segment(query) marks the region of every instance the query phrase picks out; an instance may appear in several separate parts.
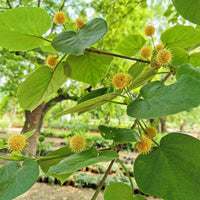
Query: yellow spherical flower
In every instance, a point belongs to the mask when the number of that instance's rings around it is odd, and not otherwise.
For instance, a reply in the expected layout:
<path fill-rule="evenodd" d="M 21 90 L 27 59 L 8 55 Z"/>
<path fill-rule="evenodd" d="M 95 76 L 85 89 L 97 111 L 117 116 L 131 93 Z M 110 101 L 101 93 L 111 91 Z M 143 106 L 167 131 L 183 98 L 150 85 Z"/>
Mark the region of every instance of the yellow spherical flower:
<path fill-rule="evenodd" d="M 83 136 L 81 135 L 77 135 L 73 136 L 70 140 L 70 147 L 75 151 L 82 151 L 84 149 L 86 142 Z"/>
<path fill-rule="evenodd" d="M 153 138 L 157 135 L 157 131 L 156 130 L 154 127 L 148 127 L 146 129 L 145 127 L 145 131 L 144 134 L 148 137 L 152 139 Z"/>
<path fill-rule="evenodd" d="M 85 24 L 83 19 L 82 18 L 78 18 L 75 22 L 75 27 L 78 28 L 82 28 Z"/>
<path fill-rule="evenodd" d="M 66 17 L 64 13 L 59 11 L 59 12 L 56 13 L 54 17 L 54 22 L 57 24 L 61 25 L 65 23 L 66 21 Z"/>
<path fill-rule="evenodd" d="M 142 58 L 146 59 L 150 57 L 152 54 L 152 49 L 149 47 L 146 46 L 144 47 L 140 50 L 140 54 Z"/>
<path fill-rule="evenodd" d="M 117 74 L 113 77 L 112 81 L 115 87 L 119 88 L 123 88 L 129 85 L 131 81 L 131 78 L 129 74 L 123 73 L 119 73 Z"/>
<path fill-rule="evenodd" d="M 143 71 L 144 72 L 148 71 L 149 70 L 153 68 L 149 66 L 148 66 L 144 68 Z"/>
<path fill-rule="evenodd" d="M 157 61 L 161 64 L 168 64 L 171 60 L 172 56 L 170 51 L 165 49 L 161 50 L 160 50 L 157 55 Z"/>
<path fill-rule="evenodd" d="M 46 60 L 47 65 L 52 68 L 53 68 L 57 65 L 58 61 L 56 57 L 57 56 L 48 56 Z"/>
<path fill-rule="evenodd" d="M 145 30 L 145 34 L 148 36 L 152 36 L 155 32 L 155 28 L 152 26 L 150 25 L 146 27 Z"/>
<path fill-rule="evenodd" d="M 136 148 L 137 148 L 139 152 L 144 153 L 149 152 L 151 149 L 151 140 L 145 136 L 142 136 L 141 141 L 140 142 L 136 142 Z"/>
<path fill-rule="evenodd" d="M 20 134 L 16 134 L 12 136 L 8 139 L 8 146 L 11 151 L 20 151 L 24 148 L 26 144 L 26 140 L 24 136 Z"/>
<path fill-rule="evenodd" d="M 159 44 L 155 46 L 155 50 L 158 51 L 164 48 L 164 45 L 160 44 Z"/>

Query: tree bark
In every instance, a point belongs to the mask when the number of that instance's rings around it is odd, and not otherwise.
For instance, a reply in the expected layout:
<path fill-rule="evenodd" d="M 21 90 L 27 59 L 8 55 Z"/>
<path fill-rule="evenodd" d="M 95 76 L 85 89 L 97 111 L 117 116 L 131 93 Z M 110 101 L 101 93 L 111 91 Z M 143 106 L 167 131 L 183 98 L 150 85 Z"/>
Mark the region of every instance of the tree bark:
<path fill-rule="evenodd" d="M 21 133 L 25 133 L 29 131 L 31 131 L 35 129 L 35 132 L 27 141 L 28 144 L 27 149 L 33 153 L 34 154 L 36 154 L 37 151 L 38 141 L 37 139 L 39 135 L 39 122 L 41 118 L 42 112 L 43 109 L 45 104 L 43 103 L 42 103 L 35 109 L 32 112 L 30 111 L 25 110 L 25 122 L 22 130 Z"/>
<path fill-rule="evenodd" d="M 162 133 L 167 132 L 166 121 L 167 117 L 160 117 L 159 120 L 159 132 Z"/>
<path fill-rule="evenodd" d="M 70 100 L 77 101 L 78 99 L 77 97 L 69 96 L 68 94 L 62 95 L 64 94 L 60 94 L 60 95 L 52 99 L 45 104 L 45 103 L 40 104 L 40 105 L 31 112 L 26 110 L 25 113 L 25 122 L 22 130 L 21 133 L 25 133 L 29 131 L 31 131 L 35 129 L 35 131 L 34 135 L 29 138 L 27 142 L 28 144 L 27 149 L 33 153 L 34 154 L 36 154 L 38 145 L 38 137 L 40 134 L 43 123 L 44 118 L 47 112 L 54 106 L 59 102 L 63 101 L 64 100 Z M 26 155 L 28 156 L 27 153 Z"/>

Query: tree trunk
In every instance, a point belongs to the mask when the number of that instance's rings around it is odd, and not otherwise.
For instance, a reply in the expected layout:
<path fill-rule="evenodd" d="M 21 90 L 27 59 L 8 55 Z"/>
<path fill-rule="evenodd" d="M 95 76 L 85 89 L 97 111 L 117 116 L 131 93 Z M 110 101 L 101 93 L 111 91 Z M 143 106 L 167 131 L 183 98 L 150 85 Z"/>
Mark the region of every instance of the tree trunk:
<path fill-rule="evenodd" d="M 37 150 L 38 142 L 37 138 L 38 138 L 40 130 L 39 129 L 39 122 L 41 118 L 43 107 L 44 109 L 44 103 L 42 103 L 35 109 L 32 112 L 30 111 L 25 110 L 25 122 L 22 130 L 21 133 L 25 133 L 29 131 L 31 131 L 35 129 L 35 134 L 34 134 L 29 138 L 27 142 L 28 144 L 27 149 L 33 153 L 34 154 L 36 154 Z"/>
<path fill-rule="evenodd" d="M 167 132 L 166 121 L 167 117 L 160 117 L 159 120 L 159 131 L 160 133 Z"/>
<path fill-rule="evenodd" d="M 40 104 L 40 105 L 31 112 L 29 111 L 25 111 L 25 122 L 22 130 L 21 133 L 26 133 L 24 132 L 30 131 L 35 129 L 35 134 L 28 139 L 28 144 L 27 149 L 33 153 L 36 154 L 38 145 L 38 137 L 40 134 L 41 129 L 43 124 L 43 120 L 46 114 L 52 107 L 56 105 L 56 103 L 60 102 L 63 100 L 67 100 L 67 99 L 75 101 L 79 100 L 78 99 L 77 97 L 70 96 L 66 94 L 67 95 L 61 95 L 60 93 L 60 95 L 52 99 L 45 104 L 45 103 Z"/>

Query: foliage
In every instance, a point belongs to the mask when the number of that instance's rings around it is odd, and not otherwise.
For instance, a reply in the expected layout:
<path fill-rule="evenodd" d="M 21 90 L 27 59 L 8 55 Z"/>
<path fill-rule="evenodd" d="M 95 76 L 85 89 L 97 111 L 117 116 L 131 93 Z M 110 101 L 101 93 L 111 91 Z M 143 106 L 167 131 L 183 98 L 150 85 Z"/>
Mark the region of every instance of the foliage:
<path fill-rule="evenodd" d="M 41 145 L 39 151 L 39 156 L 32 154 L 24 146 L 23 150 L 28 152 L 33 158 L 21 156 L 22 167 L 18 162 L 11 162 L 0 169 L 0 199 L 12 199 L 28 190 L 37 179 L 40 166 L 44 173 L 60 179 L 62 183 L 72 174 L 81 168 L 101 162 L 111 161 L 92 199 L 96 199 L 116 158 L 128 176 L 129 185 L 115 182 L 105 188 L 104 199 L 142 199 L 142 197 L 133 195 L 134 186 L 128 170 L 118 158 L 118 153 L 122 148 L 124 143 L 133 142 L 141 142 L 146 125 L 143 119 L 150 119 L 169 115 L 197 107 L 200 103 L 199 95 L 200 77 L 198 54 L 194 54 L 196 48 L 199 47 L 200 31 L 197 27 L 178 24 L 164 31 L 161 35 L 160 39 L 164 45 L 162 52 L 168 53 L 168 60 L 164 59 L 165 54 L 156 51 L 153 36 L 148 40 L 141 29 L 136 35 L 132 33 L 136 29 L 131 21 L 139 15 L 130 16 L 128 21 L 131 26 L 123 23 L 123 19 L 139 5 L 141 6 L 140 12 L 145 17 L 147 5 L 144 1 L 134 2 L 126 0 L 125 6 L 121 6 L 122 1 L 116 3 L 114 0 L 109 8 L 110 1 L 102 1 L 98 0 L 97 5 L 105 5 L 105 8 L 99 9 L 96 14 L 101 16 L 96 17 L 90 20 L 82 27 L 76 29 L 69 25 L 57 27 L 53 34 L 54 25 L 50 31 L 48 31 L 52 24 L 50 16 L 43 8 L 39 8 L 40 0 L 37 8 L 25 1 L 25 6 L 13 8 L 14 2 L 6 1 L 10 9 L 0 13 L 0 44 L 3 48 L 7 48 L 11 51 L 22 53 L 27 50 L 36 51 L 36 55 L 45 55 L 45 51 L 56 54 L 59 62 L 53 69 L 40 65 L 28 76 L 18 88 L 17 96 L 21 107 L 31 111 L 36 110 L 39 105 L 51 98 L 65 82 L 69 78 L 82 82 L 92 85 L 88 88 L 89 92 L 92 86 L 97 88 L 92 93 L 80 98 L 78 104 L 70 106 L 55 113 L 54 117 L 75 113 L 81 114 L 90 111 L 107 103 L 121 105 L 127 111 L 127 115 L 135 120 L 131 128 L 108 127 L 104 125 L 98 126 L 102 137 L 106 140 L 110 140 L 109 149 L 95 148 L 92 141 L 88 140 L 91 144 L 79 152 L 75 152 L 67 145 L 40 158 Z M 193 137 L 179 133 L 169 133 L 160 139 L 147 138 L 150 144 L 155 144 L 149 153 L 140 155 L 135 161 L 134 172 L 138 187 L 147 194 L 158 196 L 167 200 L 192 199 L 198 199 L 200 195 L 198 190 L 199 180 L 198 172 L 200 159 L 198 153 L 200 142 Z M 106 90 L 113 87 L 111 81 L 112 69 L 116 69 L 116 73 L 121 70 L 117 67 L 119 58 L 126 59 L 124 71 L 130 72 L 131 83 L 119 89 Z M 185 13 L 185 4 L 193 9 L 199 6 L 184 3 L 183 6 L 179 1 L 173 0 L 174 4 L 183 17 L 193 22 L 198 23 L 197 17 L 189 12 Z M 175 77 L 175 83 L 165 84 L 170 75 Z M 148 50 L 148 56 L 140 55 L 141 48 Z M 123 34 L 118 35 L 118 30 L 119 23 L 123 29 Z M 125 13 L 119 16 L 116 10 L 125 9 Z M 100 81 L 107 83 L 105 88 L 100 85 Z M 4 159 L 14 161 L 14 158 L 0 157 Z M 155 81 L 155 75 L 160 76 L 160 79 Z M 20 62 L 14 55 L 14 61 Z M 112 28 L 107 30 L 107 24 Z M 84 131 L 81 137 L 86 137 Z M 107 79 L 101 80 L 108 74 Z M 165 61 L 161 62 L 160 56 Z M 123 55 L 115 54 L 116 52 Z"/>

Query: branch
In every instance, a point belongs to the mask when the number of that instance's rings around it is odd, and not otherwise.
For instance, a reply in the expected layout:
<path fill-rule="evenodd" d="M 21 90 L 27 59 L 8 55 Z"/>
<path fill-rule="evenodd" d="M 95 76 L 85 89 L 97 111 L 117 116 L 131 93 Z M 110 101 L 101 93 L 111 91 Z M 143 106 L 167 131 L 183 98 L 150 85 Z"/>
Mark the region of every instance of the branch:
<path fill-rule="evenodd" d="M 150 64 L 150 61 L 148 61 L 140 59 L 129 57 L 117 54 L 106 52 L 98 50 L 90 49 L 85 49 L 86 52 L 88 52 L 100 54 L 111 56 L 117 57 L 125 59 L 132 60 L 144 63 L 146 63 Z"/>
<path fill-rule="evenodd" d="M 43 113 L 49 112 L 48 111 L 51 107 L 55 105 L 55 103 L 62 102 L 60 101 L 67 100 L 78 101 L 78 97 L 72 96 L 71 96 L 67 94 L 66 95 L 60 94 L 60 95 L 52 99 L 46 103 L 43 109 Z"/>
<path fill-rule="evenodd" d="M 112 160 L 104 175 L 104 176 L 101 181 L 96 191 L 91 200 L 96 200 L 97 197 L 99 193 L 100 192 L 103 185 L 109 173 L 110 169 L 111 169 L 113 164 L 114 164 L 115 159 L 113 160 Z"/>
<path fill-rule="evenodd" d="M 64 7 L 64 3 L 65 5 L 66 0 L 63 0 L 63 2 L 60 7 L 59 10 L 60 12 Z M 51 29 L 51 33 L 52 33 L 56 26 L 55 22 L 54 22 Z"/>
<path fill-rule="evenodd" d="M 163 80 L 161 81 L 164 83 L 170 78 L 171 74 L 167 74 Z"/>
<path fill-rule="evenodd" d="M 38 7 L 40 7 L 41 0 L 38 0 Z"/>
<path fill-rule="evenodd" d="M 133 11 L 134 11 L 134 10 L 138 5 L 144 1 L 145 1 L 147 0 L 142 0 L 138 2 L 136 2 L 136 5 L 129 10 L 126 14 L 125 14 L 120 18 L 122 19 L 126 17 L 128 15 Z M 108 25 L 110 26 L 116 23 L 117 22 L 119 21 L 117 20 L 116 20 L 110 24 Z"/>

